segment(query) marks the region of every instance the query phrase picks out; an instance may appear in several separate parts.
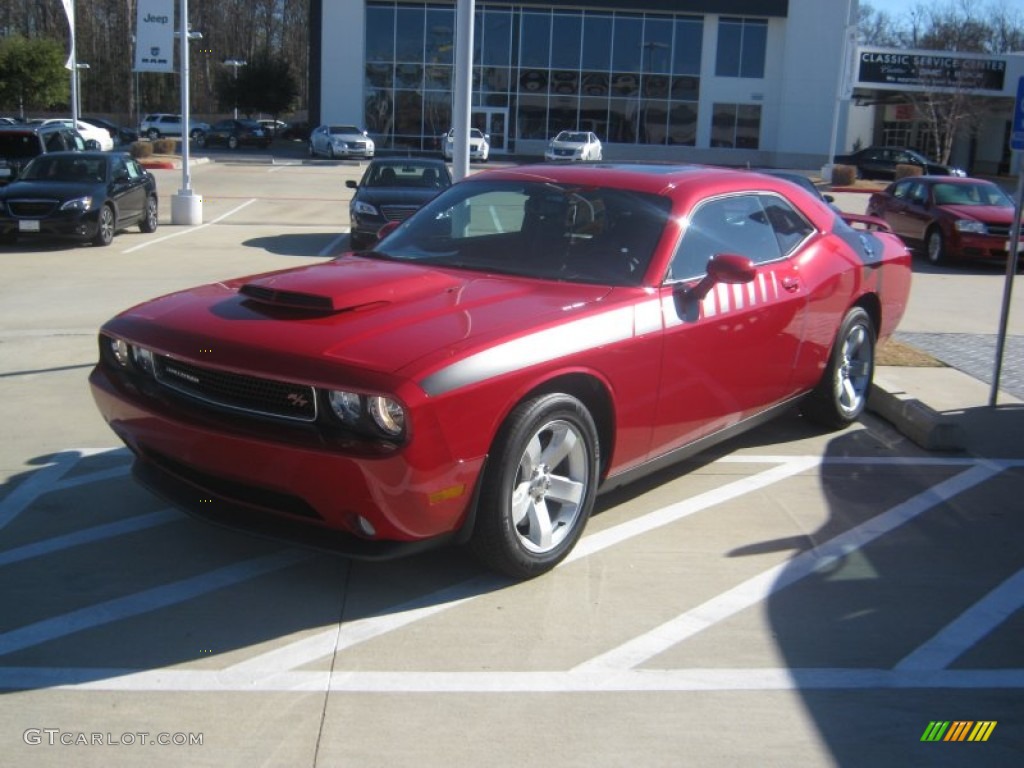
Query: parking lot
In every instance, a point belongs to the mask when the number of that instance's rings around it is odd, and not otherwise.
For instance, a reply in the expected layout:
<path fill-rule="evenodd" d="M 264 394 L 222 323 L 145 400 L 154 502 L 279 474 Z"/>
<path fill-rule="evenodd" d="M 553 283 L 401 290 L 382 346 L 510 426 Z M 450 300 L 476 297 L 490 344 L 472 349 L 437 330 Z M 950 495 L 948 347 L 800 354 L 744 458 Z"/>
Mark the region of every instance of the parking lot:
<path fill-rule="evenodd" d="M 358 164 L 283 162 L 194 165 L 192 187 L 203 196 L 203 226 L 170 227 L 170 196 L 182 185 L 181 171 L 158 171 L 163 226 L 154 233 L 122 232 L 109 248 L 24 243 L 0 250 L 0 585 L 0 763 L 7 765 L 381 766 L 1018 765 L 1024 736 L 1024 519 L 1024 445 L 1009 455 L 927 454 L 872 413 L 846 432 L 822 433 L 792 414 L 696 460 L 600 498 L 596 514 L 571 558 L 550 574 L 523 584 L 492 577 L 458 549 L 437 550 L 400 561 L 369 563 L 312 553 L 194 522 L 141 489 L 129 476 L 130 459 L 95 410 L 86 384 L 98 326 L 116 311 L 161 293 L 204 282 L 324 260 L 345 250 L 349 194 L 343 181 L 359 176 Z M 923 741 L 933 722 L 967 722 L 988 740 Z M 1004 419 L 1010 434 L 1024 429 L 1024 412 L 1013 408 Z"/>

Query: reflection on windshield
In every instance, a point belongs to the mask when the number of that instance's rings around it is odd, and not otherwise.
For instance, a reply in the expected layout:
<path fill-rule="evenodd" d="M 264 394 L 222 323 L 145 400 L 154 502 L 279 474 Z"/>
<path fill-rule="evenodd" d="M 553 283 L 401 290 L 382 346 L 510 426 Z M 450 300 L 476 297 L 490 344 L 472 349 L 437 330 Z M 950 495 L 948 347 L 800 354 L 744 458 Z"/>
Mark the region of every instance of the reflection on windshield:
<path fill-rule="evenodd" d="M 537 182 L 505 181 L 467 181 L 454 186 L 434 200 L 377 245 L 374 255 L 394 259 L 426 262 L 435 265 L 547 279 L 614 285 L 640 285 L 669 216 L 670 203 L 667 198 L 633 191 L 596 187 L 576 187 Z"/>
<path fill-rule="evenodd" d="M 937 205 L 989 206 L 1012 206 L 1013 202 L 998 186 L 987 184 L 955 184 L 941 183 L 934 186 L 934 197 Z"/>

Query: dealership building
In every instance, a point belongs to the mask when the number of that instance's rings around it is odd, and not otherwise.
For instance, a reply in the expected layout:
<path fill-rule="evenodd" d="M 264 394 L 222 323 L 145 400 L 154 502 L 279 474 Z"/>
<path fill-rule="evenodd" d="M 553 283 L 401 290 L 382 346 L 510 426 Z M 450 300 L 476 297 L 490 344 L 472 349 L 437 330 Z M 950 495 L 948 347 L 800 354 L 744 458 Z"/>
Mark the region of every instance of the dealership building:
<path fill-rule="evenodd" d="M 482 2 L 475 1 L 471 122 L 490 136 L 492 156 L 540 156 L 549 139 L 562 129 L 593 130 L 602 140 L 608 160 L 666 160 L 752 166 L 821 167 L 832 155 L 874 143 L 931 149 L 929 135 L 907 93 L 963 86 L 939 81 L 937 71 L 982 73 L 971 85 L 987 114 L 974 136 L 957 141 L 952 162 L 997 173 L 1020 161 L 1006 149 L 1017 79 L 1024 74 L 1024 54 L 985 57 L 857 48 L 853 42 L 857 0 L 638 0 L 631 5 L 622 0 Z M 455 0 L 311 0 L 311 122 L 361 124 L 383 151 L 434 151 L 452 123 L 457 9 Z"/>

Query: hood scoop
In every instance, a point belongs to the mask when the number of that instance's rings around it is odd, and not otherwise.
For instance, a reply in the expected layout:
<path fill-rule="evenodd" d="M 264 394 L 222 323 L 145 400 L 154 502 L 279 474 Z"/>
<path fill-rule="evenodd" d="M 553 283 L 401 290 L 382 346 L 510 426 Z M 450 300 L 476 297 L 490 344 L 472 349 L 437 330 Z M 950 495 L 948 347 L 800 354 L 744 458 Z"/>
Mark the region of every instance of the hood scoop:
<path fill-rule="evenodd" d="M 459 280 L 443 273 L 415 265 L 349 260 L 341 260 L 283 272 L 258 278 L 241 285 L 237 291 L 248 300 L 266 306 L 316 313 L 336 313 L 353 311 L 440 294 L 459 285 Z"/>

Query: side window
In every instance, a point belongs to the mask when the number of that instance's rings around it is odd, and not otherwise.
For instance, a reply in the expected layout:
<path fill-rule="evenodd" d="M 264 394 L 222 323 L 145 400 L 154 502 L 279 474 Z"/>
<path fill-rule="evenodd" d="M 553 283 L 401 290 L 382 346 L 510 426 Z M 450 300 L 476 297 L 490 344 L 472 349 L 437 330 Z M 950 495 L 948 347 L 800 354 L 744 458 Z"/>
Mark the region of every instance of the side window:
<path fill-rule="evenodd" d="M 122 180 L 125 176 L 129 175 L 125 160 L 121 156 L 113 158 L 111 170 L 113 180 Z"/>
<path fill-rule="evenodd" d="M 815 231 L 810 223 L 785 200 L 773 195 L 763 195 L 761 199 L 768 221 L 775 233 L 776 240 L 783 255 L 789 255 L 801 243 Z"/>
<path fill-rule="evenodd" d="M 906 199 L 908 195 L 910 184 L 908 181 L 902 181 L 895 184 L 893 188 L 892 195 L 894 198 L 901 199 Z"/>
<path fill-rule="evenodd" d="M 715 254 L 728 253 L 746 256 L 758 264 L 780 259 L 782 252 L 768 214 L 757 195 L 744 194 L 711 200 L 702 204 L 693 214 L 671 262 L 669 279 L 676 280 L 698 277 L 705 273 L 708 260 Z"/>
<path fill-rule="evenodd" d="M 130 159 L 126 161 L 126 165 L 128 174 L 131 179 L 137 179 L 143 176 L 140 166 L 135 161 Z"/>
<path fill-rule="evenodd" d="M 62 137 L 59 131 L 54 131 L 46 137 L 45 144 L 47 152 L 56 152 L 64 150 L 65 146 L 62 140 Z"/>

